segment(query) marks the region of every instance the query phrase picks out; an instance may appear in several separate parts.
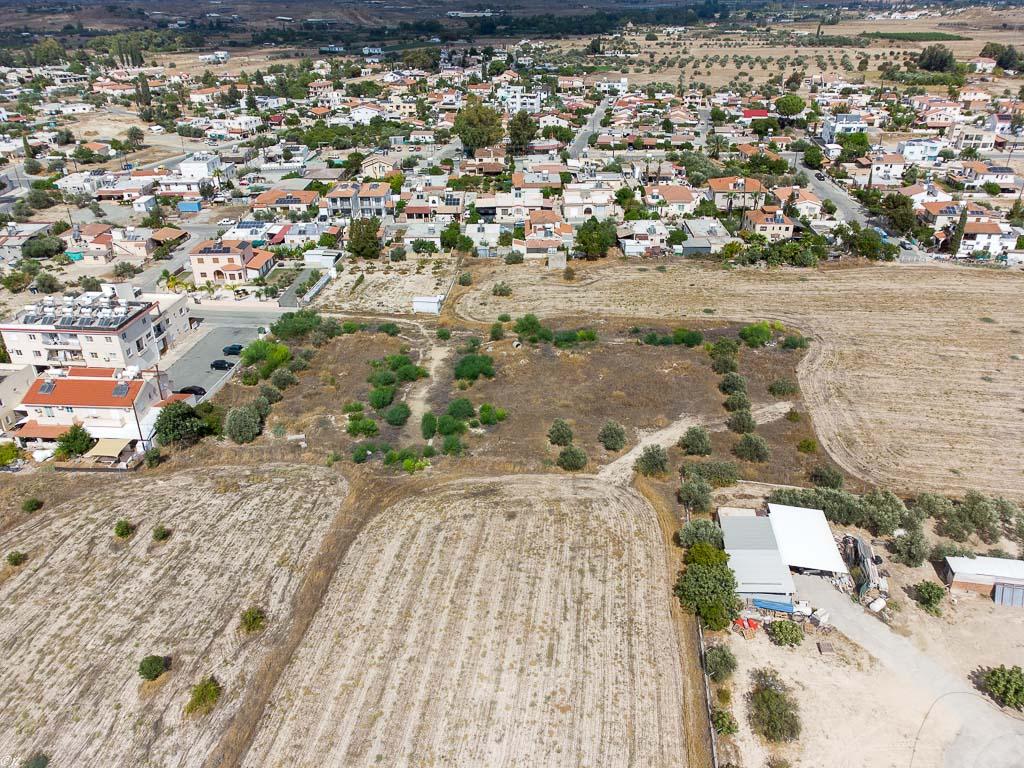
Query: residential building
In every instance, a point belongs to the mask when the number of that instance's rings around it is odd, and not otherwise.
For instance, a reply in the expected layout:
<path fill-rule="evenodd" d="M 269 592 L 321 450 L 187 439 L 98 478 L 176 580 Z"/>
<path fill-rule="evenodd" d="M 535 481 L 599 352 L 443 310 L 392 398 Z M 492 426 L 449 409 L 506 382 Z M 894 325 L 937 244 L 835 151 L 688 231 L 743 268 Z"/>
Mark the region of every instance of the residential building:
<path fill-rule="evenodd" d="M 35 367 L 26 363 L 0 363 L 0 433 L 5 433 L 12 428 L 20 417 L 14 410 L 36 377 Z"/>
<path fill-rule="evenodd" d="M 743 228 L 764 237 L 770 242 L 789 239 L 793 237 L 794 224 L 793 220 L 785 215 L 778 206 L 766 206 L 760 209 L 749 209 L 744 212 L 743 221 Z"/>
<path fill-rule="evenodd" d="M 254 249 L 251 242 L 243 240 L 227 240 L 220 239 L 201 241 L 191 252 L 190 259 L 194 282 L 198 285 L 208 282 L 218 285 L 239 283 L 265 276 L 272 268 L 275 262 L 274 254 L 270 251 L 259 249 Z"/>
<path fill-rule="evenodd" d="M 763 186 L 757 179 L 738 177 L 711 178 L 707 182 L 708 188 L 706 196 L 720 210 L 730 211 L 736 208 L 758 208 L 764 204 L 766 192 Z"/>
<path fill-rule="evenodd" d="M 291 213 L 303 213 L 309 209 L 318 205 L 320 201 L 320 193 L 314 190 L 297 190 L 271 189 L 262 193 L 255 198 L 252 207 L 254 211 L 267 211 L 284 214 Z"/>
<path fill-rule="evenodd" d="M 700 201 L 698 194 L 691 188 L 676 184 L 658 184 L 645 187 L 644 192 L 644 203 L 648 206 L 656 209 L 665 218 L 674 219 L 694 213 Z"/>
<path fill-rule="evenodd" d="M 394 212 L 394 207 L 390 185 L 382 182 L 359 183 L 345 182 L 332 189 L 321 204 L 321 210 L 331 217 L 350 219 L 375 217 L 379 219 Z"/>
<path fill-rule="evenodd" d="M 868 126 L 861 114 L 844 113 L 840 114 L 827 116 L 822 124 L 821 137 L 825 143 L 835 143 L 837 136 L 867 131 Z"/>

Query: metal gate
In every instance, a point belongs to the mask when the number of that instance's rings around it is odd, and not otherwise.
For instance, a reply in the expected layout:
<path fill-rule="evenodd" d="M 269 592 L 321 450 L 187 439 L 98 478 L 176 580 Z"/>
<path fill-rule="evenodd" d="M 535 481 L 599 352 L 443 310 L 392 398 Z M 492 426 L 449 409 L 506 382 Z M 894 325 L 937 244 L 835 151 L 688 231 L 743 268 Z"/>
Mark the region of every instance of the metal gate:
<path fill-rule="evenodd" d="M 1021 608 L 1024 608 L 1024 585 L 1005 584 L 995 583 L 994 602 L 998 605 L 1002 605 Z"/>

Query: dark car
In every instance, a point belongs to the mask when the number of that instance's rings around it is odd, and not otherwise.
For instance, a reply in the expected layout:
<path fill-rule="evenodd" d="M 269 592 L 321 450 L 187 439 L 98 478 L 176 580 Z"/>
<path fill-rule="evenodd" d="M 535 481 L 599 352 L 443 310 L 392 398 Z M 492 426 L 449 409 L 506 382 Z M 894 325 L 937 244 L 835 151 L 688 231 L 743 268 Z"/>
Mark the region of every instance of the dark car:
<path fill-rule="evenodd" d="M 233 344 L 226 346 L 222 349 L 222 353 L 226 356 L 235 356 L 240 355 L 243 349 L 243 344 Z"/>
<path fill-rule="evenodd" d="M 823 173 L 819 172 L 815 174 L 815 178 L 821 181 L 824 181 L 826 177 Z"/>
<path fill-rule="evenodd" d="M 222 359 L 218 359 L 210 362 L 210 370 L 219 370 L 224 371 L 232 369 L 236 363 Z"/>
<path fill-rule="evenodd" d="M 191 385 L 179 389 L 175 391 L 175 394 L 182 394 L 193 395 L 197 397 L 202 397 L 206 394 L 206 390 L 202 387 L 195 385 Z"/>

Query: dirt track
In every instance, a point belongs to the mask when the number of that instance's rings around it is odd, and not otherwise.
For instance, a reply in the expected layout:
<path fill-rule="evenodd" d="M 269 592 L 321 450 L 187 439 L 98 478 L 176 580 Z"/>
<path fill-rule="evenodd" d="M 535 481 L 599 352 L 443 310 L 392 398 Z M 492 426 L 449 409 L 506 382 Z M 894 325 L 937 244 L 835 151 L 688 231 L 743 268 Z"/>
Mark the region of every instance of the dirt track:
<path fill-rule="evenodd" d="M 1024 317 L 1020 310 L 1024 275 L 968 268 L 875 266 L 824 270 L 723 270 L 687 263 L 672 263 L 662 274 L 646 266 L 610 264 L 582 269 L 578 282 L 570 284 L 528 268 L 505 270 L 500 277 L 513 287 L 513 295 L 497 303 L 491 295 L 492 279 L 483 280 L 460 300 L 456 312 L 471 321 L 492 321 L 500 312 L 548 316 L 585 314 L 678 320 L 714 309 L 714 317 L 737 320 L 778 319 L 814 337 L 815 342 L 800 366 L 800 384 L 822 446 L 847 470 L 869 482 L 904 490 L 959 492 L 973 487 L 1024 499 L 1024 403 L 1019 384 L 1024 374 Z"/>
<path fill-rule="evenodd" d="M 686 764 L 681 687 L 677 643 L 668 607 L 669 591 L 660 531 L 652 509 L 635 493 L 588 478 L 517 476 L 453 483 L 431 488 L 384 511 L 361 533 L 341 565 L 321 610 L 281 681 L 246 760 L 247 766 L 384 765 L 536 766 L 682 766 Z"/>

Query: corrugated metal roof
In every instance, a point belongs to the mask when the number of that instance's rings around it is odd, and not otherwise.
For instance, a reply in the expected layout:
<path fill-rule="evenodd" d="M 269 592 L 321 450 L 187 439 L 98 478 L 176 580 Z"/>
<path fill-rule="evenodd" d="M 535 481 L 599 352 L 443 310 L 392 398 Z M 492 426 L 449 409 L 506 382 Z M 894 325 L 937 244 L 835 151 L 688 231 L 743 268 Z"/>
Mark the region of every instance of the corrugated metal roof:
<path fill-rule="evenodd" d="M 767 517 L 746 517 L 726 516 L 721 518 L 721 523 L 727 550 L 777 550 L 778 547 L 771 523 Z"/>
<path fill-rule="evenodd" d="M 957 578 L 972 575 L 977 575 L 999 580 L 1003 579 L 1024 582 L 1024 560 L 1014 560 L 1002 558 L 980 556 L 975 558 L 959 557 L 947 557 L 945 561 Z"/>
<path fill-rule="evenodd" d="M 729 556 L 729 565 L 736 576 L 738 593 L 747 596 L 758 594 L 767 595 L 791 595 L 796 591 L 789 569 L 781 557 L 770 521 L 764 517 L 726 517 L 721 518 L 725 548 Z"/>

